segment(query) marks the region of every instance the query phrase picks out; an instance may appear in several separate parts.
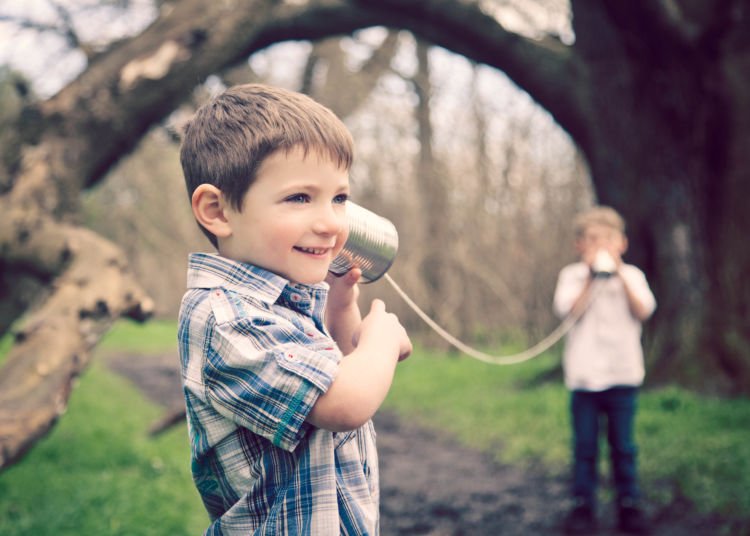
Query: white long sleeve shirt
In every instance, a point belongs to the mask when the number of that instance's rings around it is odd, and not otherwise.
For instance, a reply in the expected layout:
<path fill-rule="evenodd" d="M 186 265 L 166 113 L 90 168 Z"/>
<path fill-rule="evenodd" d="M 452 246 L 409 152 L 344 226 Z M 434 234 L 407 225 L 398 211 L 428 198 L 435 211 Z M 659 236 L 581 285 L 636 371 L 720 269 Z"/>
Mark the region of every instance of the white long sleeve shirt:
<path fill-rule="evenodd" d="M 656 302 L 642 271 L 633 265 L 624 264 L 619 271 L 619 275 L 595 280 L 591 294 L 593 298 L 585 312 L 567 334 L 563 358 L 565 385 L 570 390 L 601 391 L 614 386 L 638 386 L 642 384 L 645 374 L 641 335 L 641 322 L 633 316 L 630 310 L 622 278 L 626 279 L 628 286 L 637 299 L 641 301 L 649 315 L 656 309 Z M 565 267 L 560 272 L 554 297 L 554 310 L 561 317 L 566 316 L 583 290 L 589 277 L 589 267 L 582 261 Z"/>

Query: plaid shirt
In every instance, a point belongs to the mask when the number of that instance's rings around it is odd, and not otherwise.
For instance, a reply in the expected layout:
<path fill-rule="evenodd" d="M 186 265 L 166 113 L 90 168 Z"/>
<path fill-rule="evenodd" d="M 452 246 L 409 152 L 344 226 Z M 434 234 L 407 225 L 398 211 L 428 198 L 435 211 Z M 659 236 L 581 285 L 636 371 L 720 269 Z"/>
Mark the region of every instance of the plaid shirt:
<path fill-rule="evenodd" d="M 188 288 L 181 305 L 178 337 L 191 448 L 193 478 L 212 521 L 205 535 L 344 535 L 379 534 L 378 465 L 372 421 L 354 431 L 336 434 L 313 426 L 305 421 L 318 397 L 328 389 L 334 379 L 342 354 L 325 329 L 323 319 L 328 287 L 325 283 L 312 286 L 294 284 L 268 271 L 211 254 L 195 253 L 189 257 Z"/>

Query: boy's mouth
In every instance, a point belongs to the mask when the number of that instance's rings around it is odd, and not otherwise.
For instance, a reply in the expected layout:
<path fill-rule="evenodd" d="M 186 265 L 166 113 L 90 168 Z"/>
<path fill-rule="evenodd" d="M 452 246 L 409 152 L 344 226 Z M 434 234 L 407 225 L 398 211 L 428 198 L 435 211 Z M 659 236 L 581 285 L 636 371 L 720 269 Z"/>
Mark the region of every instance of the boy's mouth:
<path fill-rule="evenodd" d="M 305 247 L 295 246 L 294 249 L 304 253 L 318 256 L 326 254 L 331 248 L 317 248 Z"/>

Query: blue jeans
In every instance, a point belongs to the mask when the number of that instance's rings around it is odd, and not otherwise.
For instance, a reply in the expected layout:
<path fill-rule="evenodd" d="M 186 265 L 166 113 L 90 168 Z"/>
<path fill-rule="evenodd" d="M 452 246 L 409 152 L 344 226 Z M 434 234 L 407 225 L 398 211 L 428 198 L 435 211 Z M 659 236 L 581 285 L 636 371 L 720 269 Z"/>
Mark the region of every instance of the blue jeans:
<path fill-rule="evenodd" d="M 601 414 L 606 416 L 608 441 L 614 485 L 619 501 L 626 497 L 637 499 L 639 495 L 636 464 L 637 448 L 634 441 L 633 426 L 636 407 L 637 387 L 614 387 L 601 392 L 573 391 L 571 395 L 571 406 L 573 430 L 573 493 L 576 498 L 594 505 L 596 501 L 599 426 Z"/>

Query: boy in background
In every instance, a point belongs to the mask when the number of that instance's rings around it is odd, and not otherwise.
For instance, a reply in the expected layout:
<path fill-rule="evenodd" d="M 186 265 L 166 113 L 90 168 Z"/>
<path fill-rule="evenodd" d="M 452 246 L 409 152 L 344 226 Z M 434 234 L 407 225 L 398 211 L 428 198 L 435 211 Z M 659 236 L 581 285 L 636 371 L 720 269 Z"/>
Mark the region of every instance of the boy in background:
<path fill-rule="evenodd" d="M 636 451 L 633 431 L 637 392 L 644 379 L 644 363 L 641 342 L 641 325 L 654 311 L 656 303 L 643 272 L 635 266 L 624 263 L 621 258 L 627 248 L 624 219 L 610 207 L 598 206 L 582 213 L 575 220 L 575 246 L 581 260 L 563 268 L 559 275 L 554 297 L 555 312 L 562 317 L 573 313 L 582 315 L 567 335 L 563 359 L 565 385 L 571 392 L 571 409 L 573 440 L 573 486 L 574 506 L 565 521 L 565 532 L 573 534 L 589 534 L 596 526 L 596 510 L 597 466 L 600 415 L 606 416 L 612 472 L 617 498 L 618 526 L 627 533 L 642 534 L 647 532 L 647 523 L 638 504 L 640 497 L 637 480 Z"/>
<path fill-rule="evenodd" d="M 229 89 L 200 108 L 186 128 L 180 155 L 193 212 L 200 227 L 217 250 L 217 254 L 195 253 L 189 257 L 188 289 L 182 301 L 178 336 L 190 439 L 193 478 L 210 517 L 209 535 L 354 535 L 379 533 L 378 465 L 372 417 L 389 390 L 397 362 L 411 354 L 411 343 L 404 329 L 380 300 L 374 300 L 363 320 L 357 302 L 360 271 L 357 267 L 338 279 L 328 274 L 328 267 L 344 245 L 348 231 L 346 212 L 353 147 L 350 133 L 331 111 L 302 94 L 250 83 Z"/>

